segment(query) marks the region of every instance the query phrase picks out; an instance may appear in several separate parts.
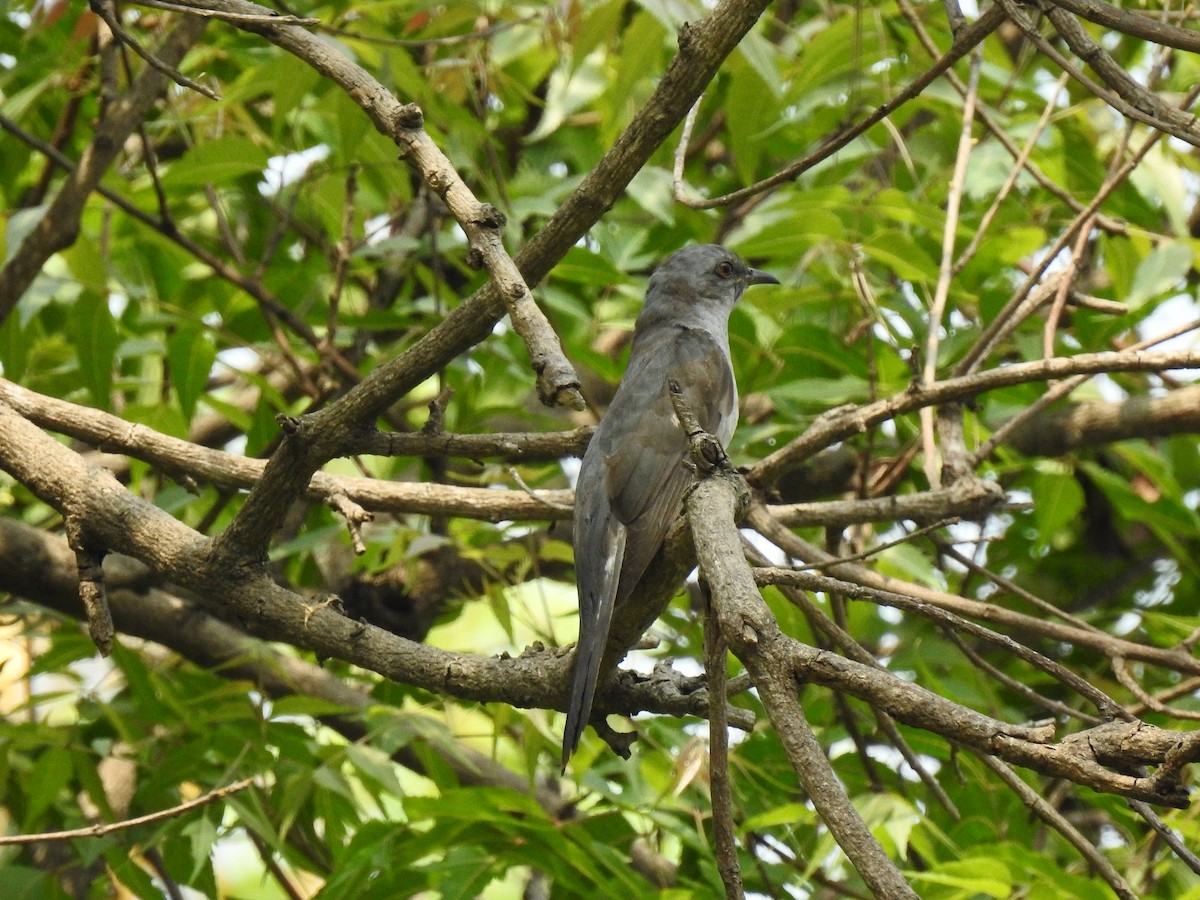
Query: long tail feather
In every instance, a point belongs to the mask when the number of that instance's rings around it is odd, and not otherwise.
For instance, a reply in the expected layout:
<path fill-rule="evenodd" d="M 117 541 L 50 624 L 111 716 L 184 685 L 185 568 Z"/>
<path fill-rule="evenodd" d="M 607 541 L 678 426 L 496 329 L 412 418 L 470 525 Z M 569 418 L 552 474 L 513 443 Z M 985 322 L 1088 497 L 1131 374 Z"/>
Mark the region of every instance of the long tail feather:
<path fill-rule="evenodd" d="M 581 633 L 575 652 L 569 703 L 563 737 L 561 767 L 564 773 L 570 757 L 577 748 L 583 732 L 590 718 L 597 684 L 597 679 L 608 629 L 585 628 L 581 626 Z"/>

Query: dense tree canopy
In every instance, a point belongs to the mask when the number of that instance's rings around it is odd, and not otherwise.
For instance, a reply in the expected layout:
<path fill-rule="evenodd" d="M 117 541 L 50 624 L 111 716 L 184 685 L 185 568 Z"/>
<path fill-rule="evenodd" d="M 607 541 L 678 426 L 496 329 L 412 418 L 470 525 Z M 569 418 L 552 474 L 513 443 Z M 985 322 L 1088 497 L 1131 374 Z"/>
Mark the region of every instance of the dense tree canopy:
<path fill-rule="evenodd" d="M 1152 0 L 1132 10 L 1093 0 L 830 4 L 782 2 L 316 2 L 48 0 L 5 4 L 0 26 L 0 593 L 5 602 L 0 732 L 0 880 L 19 896 L 178 895 L 179 886 L 229 897 L 573 896 L 1200 897 L 1200 834 L 1188 792 L 1200 714 L 1200 387 L 1192 385 L 1200 229 L 1197 14 Z M 569 523 L 577 462 L 620 377 L 648 273 L 672 249 L 720 241 L 783 282 L 747 293 L 730 320 L 742 420 L 728 452 L 738 470 L 705 471 L 612 646 L 631 650 L 563 777 L 556 763 L 576 619 Z M 677 590 L 698 560 L 706 587 Z"/>

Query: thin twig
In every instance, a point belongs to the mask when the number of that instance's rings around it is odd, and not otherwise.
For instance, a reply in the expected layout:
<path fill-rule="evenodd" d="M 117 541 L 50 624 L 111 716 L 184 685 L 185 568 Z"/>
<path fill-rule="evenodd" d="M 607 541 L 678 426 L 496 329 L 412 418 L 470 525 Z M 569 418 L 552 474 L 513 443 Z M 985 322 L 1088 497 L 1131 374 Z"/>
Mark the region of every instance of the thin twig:
<path fill-rule="evenodd" d="M 773 175 L 752 185 L 715 198 L 701 200 L 678 198 L 689 207 L 703 209 L 732 205 L 784 183 L 794 180 L 806 171 L 843 148 L 903 105 L 922 93 L 928 86 L 982 41 L 1003 22 L 1005 16 L 998 4 L 990 7 L 974 22 L 958 34 L 950 49 L 939 58 L 905 89 L 856 124 L 830 139 L 820 147 Z"/>
<path fill-rule="evenodd" d="M 788 584 L 808 590 L 843 593 L 847 596 L 918 613 L 946 627 L 958 630 L 1002 648 L 1054 678 L 1092 703 L 1106 720 L 1119 719 L 1132 722 L 1133 717 L 1118 703 L 1098 688 L 1061 664 L 1003 634 L 970 621 L 954 613 L 916 598 L 831 577 L 818 575 L 789 568 L 771 567 L 754 571 L 755 581 L 760 584 Z"/>
<path fill-rule="evenodd" d="M 180 86 L 193 90 L 212 100 L 220 100 L 220 95 L 216 91 L 189 78 L 142 46 L 130 35 L 121 22 L 112 0 L 90 0 L 90 9 L 103 20 L 122 43 L 128 46 L 149 65 L 169 78 Z"/>
<path fill-rule="evenodd" d="M 679 141 L 675 150 L 673 166 L 673 191 L 675 199 L 679 202 L 688 203 L 685 198 L 684 167 L 693 129 L 698 112 L 703 99 L 702 94 L 692 106 L 684 120 Z"/>
<path fill-rule="evenodd" d="M 327 501 L 330 506 L 341 515 L 346 523 L 352 542 L 353 551 L 357 556 L 366 553 L 366 547 L 361 530 L 362 525 L 374 520 L 374 514 L 352 500 L 343 493 L 338 492 L 330 495 Z"/>
<path fill-rule="evenodd" d="M 855 554 L 835 557 L 823 562 L 805 564 L 794 567 L 796 571 L 801 571 L 822 569 L 830 566 L 859 561 L 870 558 L 896 546 L 906 544 L 915 539 L 958 523 L 959 519 L 955 516 L 919 528 L 893 540 L 874 546 Z"/>
<path fill-rule="evenodd" d="M 1193 721 L 1200 721 L 1200 711 L 1168 707 L 1156 699 L 1140 685 L 1129 670 L 1128 662 L 1122 657 L 1117 656 L 1110 658 L 1113 670 L 1119 682 L 1138 698 L 1141 703 L 1141 707 L 1182 720 Z"/>
<path fill-rule="evenodd" d="M 941 330 L 951 285 L 954 250 L 958 229 L 962 197 L 973 140 L 972 133 L 982 60 L 982 54 L 978 47 L 972 52 L 967 91 L 961 117 L 961 126 L 955 161 L 947 195 L 938 279 L 927 323 L 924 364 L 921 375 L 921 385 L 932 384 L 936 377 Z M 924 471 L 930 487 L 936 489 L 941 487 L 940 468 L 934 430 L 934 407 L 922 408 L 919 414 L 924 461 Z"/>
<path fill-rule="evenodd" d="M 420 48 L 442 46 L 454 46 L 465 43 L 485 40 L 512 28 L 542 18 L 537 15 L 528 15 L 509 21 L 499 22 L 485 28 L 463 34 L 421 39 L 407 39 L 387 38 L 370 35 L 348 29 L 329 26 L 323 26 L 321 30 L 326 33 L 345 38 L 385 46 L 412 48 Z"/>
<path fill-rule="evenodd" d="M 1104 635 L 1104 631 L 1065 611 L 1027 590 L 1009 579 L 995 573 L 958 551 L 954 546 L 939 535 L 934 534 L 929 537 L 940 553 L 947 555 L 970 571 L 983 577 L 1005 591 L 1027 602 L 1046 615 L 1058 618 L 1079 628 Z"/>
<path fill-rule="evenodd" d="M 321 340 L 308 324 L 292 310 L 270 292 L 257 275 L 246 275 L 216 254 L 181 232 L 168 221 L 156 219 L 119 194 L 99 183 L 94 190 L 131 217 L 154 230 L 208 266 L 216 275 L 243 290 L 257 302 L 267 323 L 272 325 L 274 316 L 282 321 L 312 348 L 320 352 Z M 73 176 L 79 171 L 77 165 L 55 148 L 26 131 L 6 116 L 0 114 L 0 127 L 36 149 Z M 347 382 L 356 383 L 360 378 L 357 368 L 334 348 L 331 359 Z M 286 347 L 286 338 L 274 333 L 277 345 Z M 293 357 L 289 362 L 296 368 L 300 365 Z M 300 372 L 302 382 L 308 382 L 307 376 Z M 283 355 L 290 354 L 290 348 L 286 348 Z M 315 387 L 311 391 L 315 396 Z"/>
<path fill-rule="evenodd" d="M 213 790 L 201 796 L 172 807 L 142 816 L 113 823 L 99 823 L 71 830 L 20 835 L 0 835 L 0 846 L 30 844 L 49 841 L 59 841 L 100 836 L 175 817 L 200 807 L 222 799 L 250 787 L 254 781 L 253 776 Z"/>
<path fill-rule="evenodd" d="M 1024 308 L 1024 301 L 1055 259 L 1116 189 L 1120 186 L 1164 135 L 1161 131 L 1154 131 L 1124 164 L 1108 178 L 1090 202 L 1043 255 L 1040 263 L 1029 275 L 1021 289 L 1009 300 L 1001 311 L 983 330 L 975 344 L 955 367 L 955 374 L 964 374 L 975 370 L 998 343 L 1015 329 L 1034 308 Z M 1200 95 L 1200 85 L 1195 85 L 1180 103 L 1180 108 L 1190 107 Z"/>
<path fill-rule="evenodd" d="M 1075 17 L 1065 9 L 1050 4 L 1045 11 L 1047 18 L 1074 53 L 1088 64 L 1129 108 L 1145 113 L 1149 118 L 1148 124 L 1162 123 L 1159 127 L 1165 127 L 1171 134 L 1200 147 L 1200 133 L 1196 129 L 1196 116 L 1165 103 L 1155 92 L 1140 84 L 1099 44 L 1093 39 Z M 1121 109 L 1130 118 L 1138 118 Z"/>
<path fill-rule="evenodd" d="M 1065 703 L 1055 700 L 1036 691 L 1019 679 L 1011 676 L 990 663 L 977 652 L 954 629 L 943 629 L 943 633 L 952 641 L 969 661 L 986 675 L 1015 693 L 1056 715 L 1077 719 L 1091 726 L 1097 725 L 1104 721 L 1102 718 L 1077 710 Z"/>
<path fill-rule="evenodd" d="M 1040 116 L 1010 170 L 1009 174 L 981 219 L 974 235 L 953 265 L 952 273 L 956 275 L 960 273 L 975 255 L 980 247 L 997 212 L 1015 185 L 1020 175 L 1025 169 L 1033 150 L 1041 136 L 1057 106 L 1058 99 L 1070 78 L 1065 72 L 1057 82 Z"/>
<path fill-rule="evenodd" d="M 752 484 L 760 486 L 773 484 L 784 474 L 821 449 L 861 433 L 880 423 L 928 405 L 935 405 L 954 400 L 965 400 L 998 388 L 1028 382 L 1080 375 L 1130 371 L 1156 372 L 1174 368 L 1200 368 L 1200 352 L 1145 352 L 1137 350 L 1086 354 L 1013 364 L 943 380 L 924 388 L 914 385 L 904 392 L 860 407 L 837 408 L 832 415 L 819 417 L 802 435 L 769 455 L 751 468 L 746 477 Z"/>
<path fill-rule="evenodd" d="M 1035 815 L 1064 837 L 1100 875 L 1121 900 L 1138 900 L 1138 896 L 1105 855 L 1098 850 L 1077 828 L 1050 803 L 1022 780 L 1007 763 L 987 754 L 977 753 L 977 757 L 1007 785 Z M 1143 801 L 1130 801 L 1131 806 Z"/>
<path fill-rule="evenodd" d="M 235 24 L 287 25 L 308 26 L 321 25 L 321 20 L 317 18 L 297 16 L 277 13 L 260 15 L 240 13 L 199 8 L 185 3 L 173 3 L 162 0 L 129 0 L 137 5 L 168 11 L 179 12 L 203 18 L 220 20 Z"/>
<path fill-rule="evenodd" d="M 1149 804 L 1141 800 L 1127 799 L 1130 807 L 1142 817 L 1185 864 L 1196 874 L 1200 874 L 1200 856 L 1193 852 L 1163 820 Z"/>
<path fill-rule="evenodd" d="M 1137 121 L 1196 146 L 1200 146 L 1200 134 L 1192 130 L 1193 123 L 1176 115 L 1178 109 L 1168 113 L 1158 98 L 1133 83 L 1122 85 L 1123 94 L 1099 84 L 1084 73 L 1040 33 L 1015 0 L 998 0 L 998 4 L 1004 11 L 1009 20 L 1016 24 L 1037 49 L 1090 92 L 1127 118 Z M 1091 64 L 1100 61 L 1105 55 L 1089 54 L 1086 47 L 1080 45 L 1077 33 L 1069 31 L 1071 38 L 1064 37 L 1068 43 L 1077 46 Z M 1146 112 L 1134 104 L 1150 107 L 1155 112 Z M 1125 99 L 1125 93 L 1134 94 L 1134 100 Z"/>
<path fill-rule="evenodd" d="M 1059 199 L 1076 212 L 1083 210 L 1083 205 L 1071 195 L 1069 191 L 1049 178 L 1032 160 L 1026 159 L 1024 166 L 1026 172 L 1044 189 Z M 988 130 L 1005 149 L 1014 160 L 1018 159 L 1021 153 L 1001 122 L 997 121 L 984 104 L 980 104 L 977 115 Z M 898 0 L 899 9 L 914 31 L 921 44 L 932 58 L 938 59 L 939 51 L 920 18 L 908 0 Z M 1108 233 L 1127 234 L 1127 228 L 1123 222 L 1101 215 L 1097 221 Z M 955 91 L 965 98 L 967 86 L 951 68 L 944 74 Z"/>
<path fill-rule="evenodd" d="M 351 164 L 348 169 L 345 182 L 345 195 L 343 205 L 342 228 L 341 238 L 335 249 L 334 283 L 329 299 L 325 340 L 325 344 L 332 349 L 335 345 L 340 305 L 350 258 L 353 251 L 353 227 L 357 186 L 358 164 Z"/>
<path fill-rule="evenodd" d="M 883 669 L 876 657 L 843 628 L 833 621 L 818 608 L 802 590 L 785 585 L 779 585 L 780 592 L 804 614 L 814 631 L 826 639 L 848 657 L 864 665 Z M 902 755 L 930 793 L 947 811 L 954 820 L 959 820 L 960 812 L 937 780 L 927 769 L 900 732 L 893 719 L 881 710 L 871 706 L 877 723 Z M 743 536 L 743 548 L 746 559 L 756 567 L 770 566 L 770 562 L 760 551 Z"/>
<path fill-rule="evenodd" d="M 998 446 L 1006 440 L 1013 431 L 1030 418 L 1060 399 L 1068 395 L 1092 377 L 1088 375 L 1077 375 L 1059 382 L 1044 392 L 1031 404 L 1011 419 L 1000 425 L 987 440 L 979 446 L 970 459 L 972 469 L 993 453 Z M 1141 351 L 1200 328 L 1200 319 L 1179 325 L 1168 331 L 1130 346 L 1131 351 Z"/>
<path fill-rule="evenodd" d="M 834 570 L 835 577 L 864 587 L 914 598 L 931 605 L 1013 630 L 1041 635 L 1050 640 L 1089 648 L 1110 657 L 1118 655 L 1151 663 L 1167 669 L 1191 675 L 1200 674 L 1200 663 L 1187 648 L 1164 648 L 1143 644 L 1089 629 L 1083 629 L 937 589 L 885 575 L 855 564 L 845 564 Z M 830 554 L 804 540 L 773 519 L 765 506 L 752 502 L 745 523 L 794 559 L 819 561 L 831 559 Z M 794 580 L 821 578 L 811 573 L 797 573 Z M 842 587 L 843 592 L 850 593 L 850 589 Z"/>

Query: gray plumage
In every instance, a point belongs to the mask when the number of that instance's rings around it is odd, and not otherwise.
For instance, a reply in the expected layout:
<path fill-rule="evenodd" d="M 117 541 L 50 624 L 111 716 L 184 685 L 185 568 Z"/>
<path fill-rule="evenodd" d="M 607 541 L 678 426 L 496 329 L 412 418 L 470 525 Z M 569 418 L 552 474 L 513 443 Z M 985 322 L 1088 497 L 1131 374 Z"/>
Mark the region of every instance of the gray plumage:
<path fill-rule="evenodd" d="M 679 382 L 685 400 L 696 413 L 702 427 L 726 445 L 736 428 L 739 398 L 728 351 L 728 316 L 747 285 L 779 282 L 771 275 L 745 266 L 733 252 L 712 244 L 686 247 L 664 260 L 650 278 L 642 312 L 637 319 L 628 367 L 610 406 L 586 450 L 577 484 L 573 537 L 578 590 L 580 630 L 575 655 L 562 757 L 564 771 L 590 717 L 601 663 L 614 614 L 633 593 L 677 515 L 692 473 L 684 464 L 689 448 L 673 411 L 667 385 L 669 379 Z"/>

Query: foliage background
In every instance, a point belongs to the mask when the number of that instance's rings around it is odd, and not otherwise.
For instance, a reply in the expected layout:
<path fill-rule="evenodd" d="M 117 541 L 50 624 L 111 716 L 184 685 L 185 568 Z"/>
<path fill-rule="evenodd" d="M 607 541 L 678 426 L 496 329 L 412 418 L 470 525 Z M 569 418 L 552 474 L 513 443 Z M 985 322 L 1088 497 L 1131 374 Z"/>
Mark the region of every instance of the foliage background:
<path fill-rule="evenodd" d="M 63 515 L 19 477 L 0 475 L 0 590 L 7 591 L 0 799 L 8 832 L 32 834 L 149 814 L 251 776 L 253 787 L 129 831 L 0 850 L 4 882 L 23 896 L 90 896 L 114 885 L 142 897 L 182 884 L 207 896 L 449 896 L 713 894 L 722 890 L 712 847 L 706 725 L 696 718 L 640 716 L 631 761 L 619 760 L 591 731 L 562 783 L 552 777 L 561 719 L 496 682 L 467 700 L 393 680 L 243 619 L 150 566 L 109 574 L 121 638 L 103 664 L 79 624 Z M 128 490 L 205 535 L 221 534 L 241 508 L 247 484 L 197 473 L 186 451 L 173 460 L 79 434 L 55 399 L 187 442 L 267 458 L 280 444 L 278 417 L 329 406 L 384 362 L 415 346 L 483 283 L 460 224 L 344 89 L 254 32 L 212 21 L 179 66 L 221 98 L 170 85 L 139 122 L 77 217 L 78 232 L 51 256 L 0 325 L 2 377 L 42 396 L 21 413 L 115 474 Z M 1124 120 L 1006 21 L 951 71 L 974 86 L 972 140 L 958 167 L 965 98 L 944 76 L 828 158 L 769 190 L 705 211 L 676 201 L 671 180 L 679 130 L 656 150 L 619 199 L 553 266 L 535 294 L 581 377 L 588 413 L 539 406 L 522 338 L 501 326 L 387 407 L 383 430 L 419 433 L 435 408 L 449 434 L 558 433 L 548 451 L 357 456 L 331 461 L 326 472 L 388 481 L 537 490 L 570 488 L 571 460 L 617 382 L 648 272 L 670 249 L 717 239 L 782 278 L 783 288 L 750 291 L 730 321 L 744 419 L 729 452 L 750 466 L 792 441 L 829 408 L 903 395 L 933 349 L 936 376 L 950 375 L 1054 242 L 1153 129 Z M 536 236 L 644 107 L 677 51 L 677 31 L 710 11 L 693 3 L 397 2 L 295 2 L 279 10 L 320 20 L 313 31 L 423 113 L 425 130 L 476 196 L 504 212 L 503 244 L 515 253 Z M 1077 403 L 1179 398 L 1113 436 L 1039 413 L 976 468 L 1003 489 L 1009 505 L 937 532 L 980 565 L 1098 633 L 1189 653 L 1199 623 L 1196 404 L 1187 372 L 1111 373 L 1075 390 Z M 315 604 L 335 592 L 351 614 L 431 647 L 481 656 L 570 643 L 575 633 L 567 511 L 545 504 L 517 515 L 474 499 L 464 508 L 379 499 L 359 556 L 331 504 L 298 500 L 275 525 L 271 575 Z M 739 45 L 705 90 L 685 158 L 686 194 L 716 196 L 769 177 L 896 96 L 932 65 L 922 35 L 944 50 L 952 39 L 942 6 L 777 3 Z M 1105 897 L 1115 888 L 978 757 L 923 729 L 898 727 L 947 800 L 920 783 L 867 703 L 812 684 L 802 689 L 803 710 L 858 811 L 921 897 Z M 1059 314 L 1041 308 L 985 353 L 983 367 L 1126 347 L 1195 318 L 1196 150 L 1178 137 L 1156 143 L 1038 282 L 1074 292 Z M 41 141 L 77 162 L 144 61 L 107 43 L 102 22 L 79 5 L 7 3 L 0 18 L 0 176 L 7 267 L 65 180 Z M 893 673 L 1006 723 L 1053 717 L 1062 735 L 1079 729 L 1086 700 L 1041 670 L 915 615 L 819 593 L 813 599 Z M 769 896 L 863 896 L 866 888 L 805 797 L 754 693 L 734 701 L 758 716 L 728 760 L 745 888 Z M 1100 850 L 1137 896 L 1200 897 L 1200 877 L 1125 799 L 1023 771 L 1019 776 Z M 911 495 L 931 488 L 919 421 L 904 414 L 837 445 L 769 487 L 772 502 Z M 1012 630 L 1152 724 L 1186 731 L 1198 712 L 1190 669 Z M 1050 616 L 922 537 L 875 552 L 868 565 L 897 580 Z M 1194 54 L 1087 24 L 1111 58 L 1156 97 L 1177 103 L 1200 77 Z M 979 394 L 960 413 L 969 451 L 1047 390 L 1033 381 Z M 639 665 L 701 657 L 701 625 L 686 597 L 668 609 Z M 802 536 L 833 553 L 857 553 L 913 530 L 911 521 L 799 528 Z M 125 3 L 118 12 L 134 41 L 153 50 L 183 15 Z M 764 594 L 785 633 L 811 644 L 827 639 L 776 587 Z M 1197 844 L 1193 811 L 1160 811 L 1185 844 Z M 1041 177 L 1019 170 L 999 136 L 1023 146 Z M 941 269 L 947 220 L 959 267 L 948 282 Z M 1141 11 L 1187 28 L 1189 15 L 1149 3 Z M 929 324 L 940 281 L 948 290 L 942 321 Z"/>

